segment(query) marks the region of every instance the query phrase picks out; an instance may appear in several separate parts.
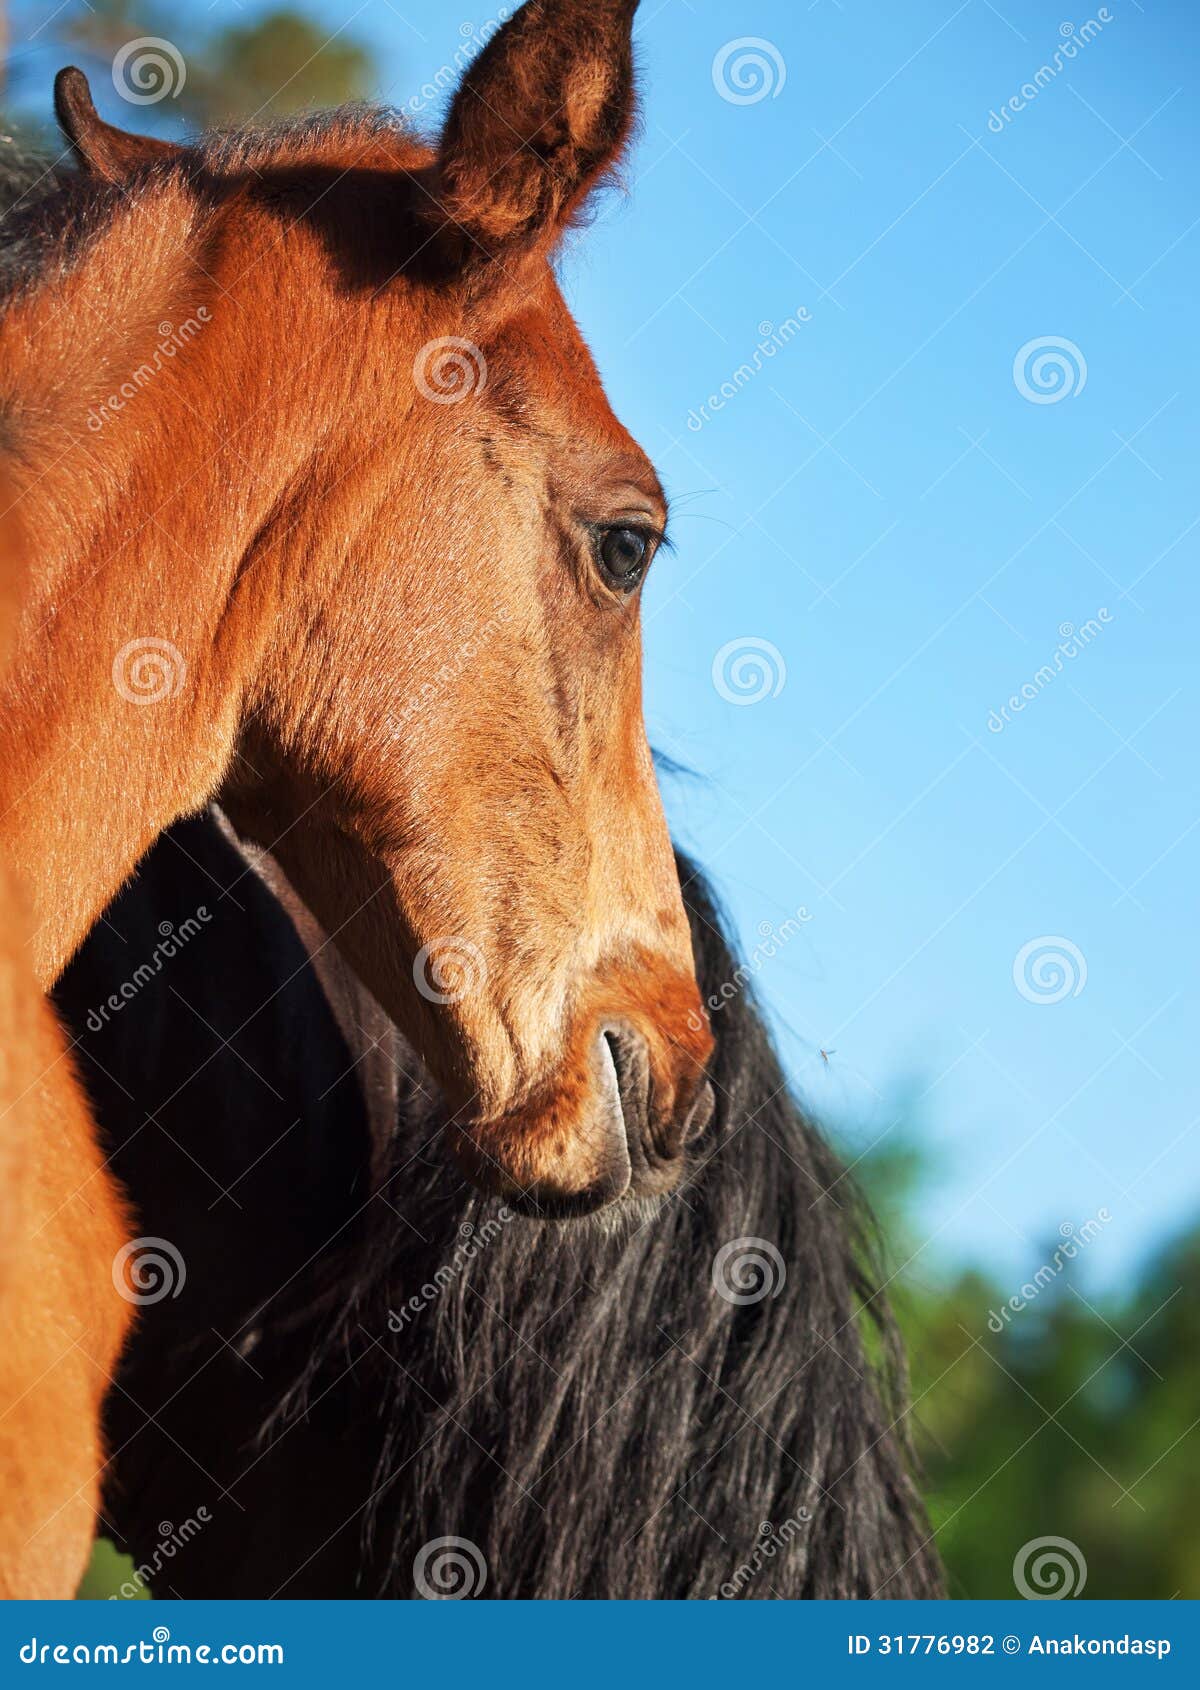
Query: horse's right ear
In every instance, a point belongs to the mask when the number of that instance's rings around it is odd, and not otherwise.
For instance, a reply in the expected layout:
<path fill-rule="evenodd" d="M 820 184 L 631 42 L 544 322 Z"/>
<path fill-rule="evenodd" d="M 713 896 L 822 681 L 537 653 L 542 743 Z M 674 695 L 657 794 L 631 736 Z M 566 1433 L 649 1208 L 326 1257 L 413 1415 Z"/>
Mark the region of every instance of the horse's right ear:
<path fill-rule="evenodd" d="M 54 83 L 54 107 L 58 122 L 80 168 L 85 172 L 111 182 L 121 182 L 141 166 L 181 155 L 182 149 L 172 143 L 126 132 L 104 122 L 96 111 L 86 75 L 71 65 L 59 71 Z"/>
<path fill-rule="evenodd" d="M 452 104 L 439 147 L 430 217 L 449 233 L 456 233 L 465 259 L 478 252 L 490 257 L 521 247 L 552 243 L 599 178 L 616 163 L 633 123 L 635 104 L 631 31 L 638 0 L 529 0 L 490 40 L 466 72 Z"/>

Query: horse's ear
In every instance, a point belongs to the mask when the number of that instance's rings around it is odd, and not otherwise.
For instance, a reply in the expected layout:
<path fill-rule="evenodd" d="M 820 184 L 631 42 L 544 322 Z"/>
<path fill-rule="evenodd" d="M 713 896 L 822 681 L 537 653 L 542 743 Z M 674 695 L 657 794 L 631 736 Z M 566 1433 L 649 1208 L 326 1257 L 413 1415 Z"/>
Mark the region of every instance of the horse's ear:
<path fill-rule="evenodd" d="M 173 143 L 125 132 L 103 121 L 96 112 L 87 78 L 81 70 L 72 66 L 61 70 L 54 81 L 54 104 L 56 117 L 80 168 L 86 172 L 112 182 L 122 181 L 141 166 L 181 155 L 182 149 Z"/>
<path fill-rule="evenodd" d="M 635 103 L 631 31 L 638 0 L 529 0 L 491 39 L 466 72 L 453 101 L 440 143 L 435 179 L 436 220 L 460 231 L 465 255 L 478 250 L 490 257 L 515 247 L 553 241 L 595 183 L 616 162 L 634 121 Z"/>

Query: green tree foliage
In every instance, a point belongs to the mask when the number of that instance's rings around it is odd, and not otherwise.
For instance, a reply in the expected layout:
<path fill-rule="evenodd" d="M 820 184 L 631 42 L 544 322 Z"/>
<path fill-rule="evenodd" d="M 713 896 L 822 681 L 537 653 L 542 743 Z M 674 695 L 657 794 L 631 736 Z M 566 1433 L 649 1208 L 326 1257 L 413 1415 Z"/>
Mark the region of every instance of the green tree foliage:
<path fill-rule="evenodd" d="M 332 32 L 300 11 L 286 6 L 212 33 L 201 33 L 204 12 L 159 11 L 151 0 L 92 0 L 89 6 L 72 7 L 56 24 L 63 45 L 81 50 L 84 56 L 109 63 L 125 42 L 152 35 L 169 40 L 183 56 L 186 72 L 182 87 L 162 108 L 151 104 L 143 108 L 148 125 L 166 113 L 184 116 L 198 127 L 249 121 L 262 122 L 303 109 L 328 107 L 367 97 L 375 79 L 371 53 L 349 34 Z"/>
<path fill-rule="evenodd" d="M 1032 1298 L 968 1265 L 946 1276 L 929 1265 L 914 1214 L 928 1165 L 903 1131 L 886 1138 L 854 1171 L 881 1217 L 895 1279 L 889 1288 L 910 1358 L 914 1407 L 912 1430 L 923 1472 L 923 1486 L 954 1597 L 1014 1597 L 1013 1560 L 1026 1544 L 1040 1537 L 1062 1537 L 1076 1545 L 1088 1567 L 1083 1597 L 1163 1598 L 1200 1596 L 1200 1536 L 1194 1526 L 1194 1499 L 1200 1488 L 1200 1224 L 1172 1241 L 1121 1291 L 1094 1296 L 1088 1289 L 1087 1255 L 1104 1247 L 1099 1238 L 1068 1260 L 1062 1236 L 1031 1245 L 1026 1269 Z M 1013 1296 L 1025 1306 L 1004 1311 Z"/>
<path fill-rule="evenodd" d="M 1080 1549 L 1088 1568 L 1085 1596 L 1140 1598 L 1200 1595 L 1200 1543 L 1193 1517 L 1200 1470 L 1200 1238 L 1199 1227 L 1167 1247 L 1125 1294 L 1090 1300 L 1077 1289 L 1074 1263 L 1005 1324 L 999 1314 L 1009 1294 L 976 1273 L 963 1273 L 946 1291 L 901 1292 L 900 1305 L 914 1367 L 918 1441 L 925 1465 L 929 1502 L 956 1596 L 1014 1595 L 1012 1565 L 1023 1545 L 1043 1535 L 1067 1538 Z M 1056 1246 L 1050 1243 L 1039 1259 L 1050 1261 Z"/>
<path fill-rule="evenodd" d="M 230 27 L 217 36 L 206 53 L 196 58 L 180 99 L 185 108 L 198 124 L 229 123 L 251 119 L 262 121 L 303 109 L 330 107 L 366 97 L 372 85 L 373 67 L 370 55 L 362 46 L 341 36 L 331 39 L 327 31 L 296 11 L 280 8 L 242 27 Z"/>

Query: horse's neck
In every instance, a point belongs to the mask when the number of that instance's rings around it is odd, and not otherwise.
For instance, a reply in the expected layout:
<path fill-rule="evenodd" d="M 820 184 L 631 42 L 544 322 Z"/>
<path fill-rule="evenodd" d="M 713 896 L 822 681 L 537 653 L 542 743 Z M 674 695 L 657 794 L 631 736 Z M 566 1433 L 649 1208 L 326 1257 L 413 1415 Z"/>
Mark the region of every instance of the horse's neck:
<path fill-rule="evenodd" d="M 155 837 L 173 820 L 200 807 L 215 791 L 233 755 L 249 679 L 261 662 L 275 591 L 267 569 L 256 570 L 253 593 L 236 592 L 238 571 L 279 490 L 244 466 L 222 429 L 221 394 L 247 377 L 240 367 L 223 386 L 215 378 L 219 353 L 196 289 L 181 283 L 180 241 L 152 261 L 131 254 L 115 297 L 104 300 L 104 279 L 118 257 L 100 239 L 97 251 L 56 281 L 52 301 L 35 294 L 12 307 L 4 323 L 0 363 L 0 406 L 24 465 L 20 506 L 31 548 L 29 590 L 11 672 L 0 684 L 0 844 L 34 893 L 35 965 L 42 981 L 52 981 Z M 188 315 L 199 327 L 181 351 L 153 366 L 155 338 Z M 141 386 L 126 379 L 141 366 L 152 370 Z"/>
<path fill-rule="evenodd" d="M 13 662 L 0 690 L 0 846 L 34 893 L 35 967 L 44 984 L 51 982 L 158 833 L 176 818 L 197 808 L 214 792 L 233 755 L 244 687 L 243 649 L 228 637 L 225 569 L 208 558 L 181 561 L 172 538 L 150 524 L 149 544 L 128 547 L 107 563 L 91 545 L 56 580 L 44 551 L 34 560 L 34 587 L 21 620 Z"/>

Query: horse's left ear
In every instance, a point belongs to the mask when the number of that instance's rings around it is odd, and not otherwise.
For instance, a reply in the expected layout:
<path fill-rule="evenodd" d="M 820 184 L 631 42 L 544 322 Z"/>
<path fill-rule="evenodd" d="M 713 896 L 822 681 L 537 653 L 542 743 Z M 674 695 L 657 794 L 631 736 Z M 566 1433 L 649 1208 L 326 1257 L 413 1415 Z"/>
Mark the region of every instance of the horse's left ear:
<path fill-rule="evenodd" d="M 464 257 L 475 251 L 492 257 L 517 247 L 552 243 L 600 177 L 616 162 L 633 124 L 635 105 L 631 31 L 638 0 L 529 0 L 493 37 L 466 72 L 453 101 L 439 147 L 434 186 L 437 222 L 462 232 Z"/>
<path fill-rule="evenodd" d="M 56 117 L 80 168 L 90 174 L 111 182 L 122 182 L 140 167 L 172 157 L 182 156 L 182 149 L 172 143 L 123 131 L 103 121 L 95 108 L 87 78 L 79 68 L 69 66 L 59 72 L 54 83 L 54 104 Z"/>

